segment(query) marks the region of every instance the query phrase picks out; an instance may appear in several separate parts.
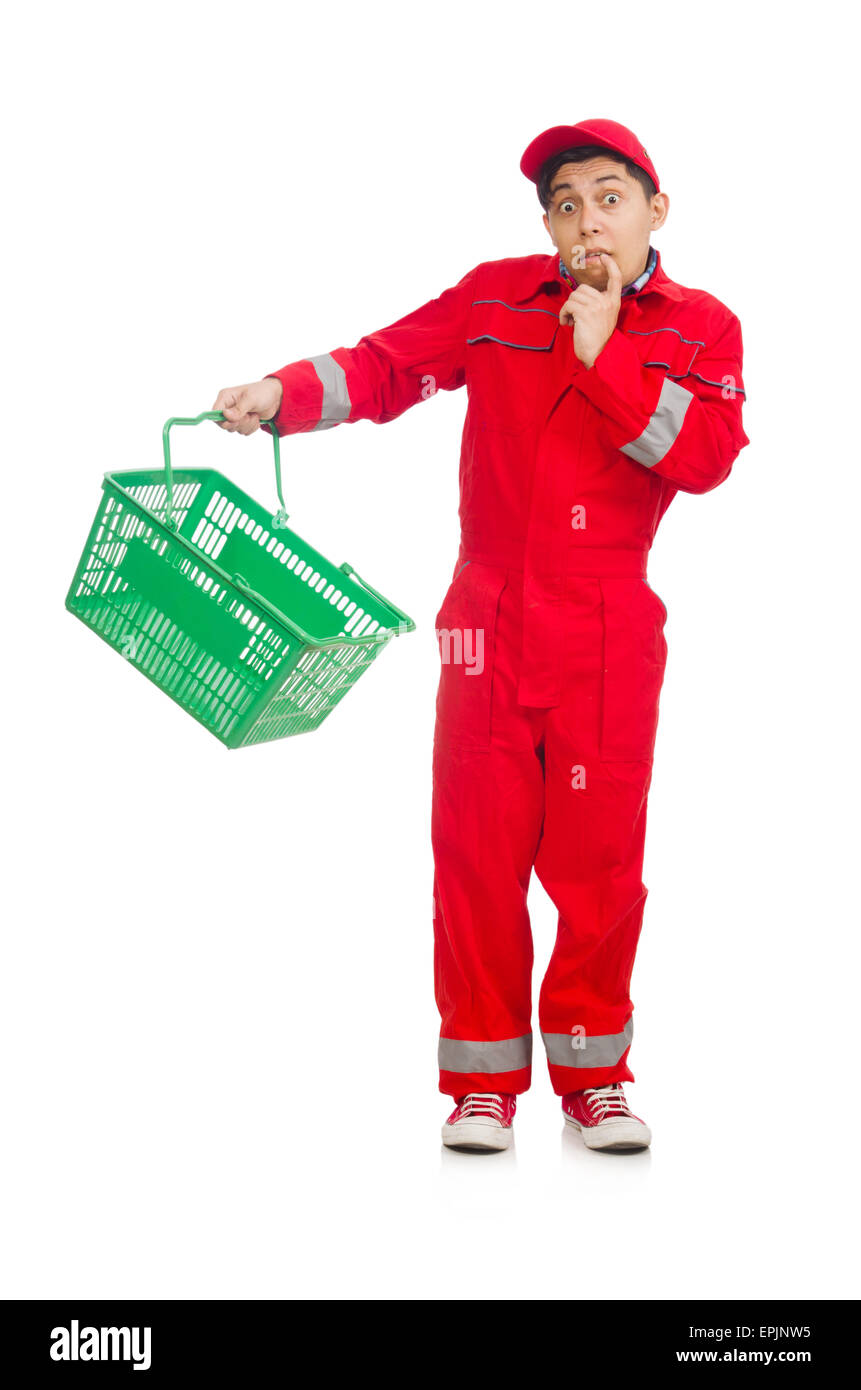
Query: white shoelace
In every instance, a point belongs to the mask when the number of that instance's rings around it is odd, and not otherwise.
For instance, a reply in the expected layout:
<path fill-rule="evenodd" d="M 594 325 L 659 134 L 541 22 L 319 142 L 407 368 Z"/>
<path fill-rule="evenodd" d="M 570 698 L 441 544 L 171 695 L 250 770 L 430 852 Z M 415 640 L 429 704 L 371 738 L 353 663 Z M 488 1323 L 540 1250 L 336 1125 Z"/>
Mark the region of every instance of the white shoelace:
<path fill-rule="evenodd" d="M 587 1089 L 585 1093 L 587 1104 L 598 1119 L 599 1123 L 610 1116 L 623 1116 L 635 1118 L 629 1108 L 620 1083 L 615 1083 L 608 1086 L 597 1088 Z"/>
<path fill-rule="evenodd" d="M 475 1115 L 482 1115 L 489 1116 L 500 1123 L 504 1122 L 503 1102 L 501 1095 L 494 1093 L 469 1093 L 460 1103 L 460 1119 L 469 1118 Z"/>

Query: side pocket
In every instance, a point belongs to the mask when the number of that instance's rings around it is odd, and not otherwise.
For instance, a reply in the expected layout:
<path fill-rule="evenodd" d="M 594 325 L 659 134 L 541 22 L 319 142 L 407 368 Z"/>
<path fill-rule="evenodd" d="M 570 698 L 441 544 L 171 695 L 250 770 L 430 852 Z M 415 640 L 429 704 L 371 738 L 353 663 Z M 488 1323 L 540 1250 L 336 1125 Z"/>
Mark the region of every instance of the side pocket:
<path fill-rule="evenodd" d="M 440 608 L 434 620 L 434 629 L 439 629 L 443 622 L 446 613 L 449 607 L 460 577 L 462 573 L 471 562 L 469 561 L 458 560 L 455 565 L 453 575 Z"/>
<path fill-rule="evenodd" d="M 668 651 L 663 629 L 667 611 L 657 594 L 641 579 L 602 579 L 600 583 L 603 603 L 603 658 L 600 757 L 604 762 L 652 761 L 659 717 L 659 702 Z"/>
<path fill-rule="evenodd" d="M 486 750 L 490 747 L 491 697 L 494 665 L 496 626 L 499 600 L 507 580 L 507 570 L 471 562 L 456 574 L 437 617 L 436 629 L 441 662 L 441 669 L 436 705 L 437 739 L 453 745 L 478 751 Z"/>
<path fill-rule="evenodd" d="M 661 614 L 662 626 L 666 623 L 668 616 L 668 612 L 663 600 L 651 586 L 646 579 L 641 580 L 647 591 L 656 602 L 659 607 Z"/>

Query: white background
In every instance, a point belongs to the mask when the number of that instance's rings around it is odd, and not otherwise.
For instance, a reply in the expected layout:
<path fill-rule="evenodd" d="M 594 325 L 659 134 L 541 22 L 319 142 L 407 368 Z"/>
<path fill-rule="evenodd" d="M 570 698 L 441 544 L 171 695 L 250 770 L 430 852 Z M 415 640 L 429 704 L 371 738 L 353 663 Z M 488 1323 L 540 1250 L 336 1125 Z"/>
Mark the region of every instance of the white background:
<path fill-rule="evenodd" d="M 0 1007 L 2 1297 L 450 1298 L 857 1297 L 857 915 L 858 146 L 850 137 L 856 82 L 845 7 L 785 5 L 534 7 L 496 4 L 46 6 L 5 20 L 4 491 L 6 897 Z M 633 1107 L 655 1130 L 652 1152 L 623 1158 L 590 1154 L 563 1127 L 540 1054 L 516 1119 L 516 1152 L 483 1160 L 441 1152 L 432 966 L 431 749 L 439 658 L 432 625 L 457 553 L 457 458 L 465 395 L 441 395 L 382 428 L 363 423 L 284 441 L 290 524 L 337 563 L 347 560 L 417 619 L 417 632 L 392 644 L 318 733 L 231 754 L 63 609 L 106 470 L 159 466 L 162 421 L 209 409 L 219 388 L 355 341 L 434 297 L 481 260 L 549 250 L 534 190 L 517 169 L 523 147 L 547 125 L 606 115 L 633 127 L 652 154 L 672 209 L 656 240 L 669 276 L 722 298 L 744 326 L 747 448 L 717 492 L 676 498 L 657 541 L 649 577 L 669 607 L 669 645 L 644 874 L 650 893 L 634 981 Z M 174 438 L 183 464 L 218 467 L 265 502 L 274 501 L 269 438 L 239 439 L 206 425 Z M 536 988 L 555 933 L 555 912 L 535 880 Z"/>

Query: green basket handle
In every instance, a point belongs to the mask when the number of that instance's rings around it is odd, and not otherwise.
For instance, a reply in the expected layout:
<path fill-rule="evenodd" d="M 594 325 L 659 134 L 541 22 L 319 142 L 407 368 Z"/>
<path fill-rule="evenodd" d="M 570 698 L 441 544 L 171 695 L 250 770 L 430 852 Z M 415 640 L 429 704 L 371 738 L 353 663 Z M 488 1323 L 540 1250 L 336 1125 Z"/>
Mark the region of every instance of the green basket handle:
<path fill-rule="evenodd" d="M 224 420 L 224 414 L 220 411 L 203 412 L 196 417 L 173 417 L 167 420 L 163 428 L 163 449 L 165 468 L 166 496 L 166 506 L 164 524 L 171 530 L 177 530 L 177 525 L 173 516 L 173 477 L 170 452 L 170 430 L 174 425 L 194 426 L 206 420 Z M 273 427 L 272 434 L 275 468 L 276 486 L 280 509 L 272 518 L 273 528 L 280 529 L 287 527 L 288 518 L 283 497 L 279 437 Z M 272 420 L 260 421 L 261 424 L 274 424 Z"/>
<path fill-rule="evenodd" d="M 389 599 L 385 598 L 381 593 L 360 576 L 348 562 L 343 562 L 339 568 L 343 573 L 360 584 L 379 601 L 395 613 L 399 619 L 398 632 L 407 632 L 415 630 L 415 623 L 408 615 Z"/>

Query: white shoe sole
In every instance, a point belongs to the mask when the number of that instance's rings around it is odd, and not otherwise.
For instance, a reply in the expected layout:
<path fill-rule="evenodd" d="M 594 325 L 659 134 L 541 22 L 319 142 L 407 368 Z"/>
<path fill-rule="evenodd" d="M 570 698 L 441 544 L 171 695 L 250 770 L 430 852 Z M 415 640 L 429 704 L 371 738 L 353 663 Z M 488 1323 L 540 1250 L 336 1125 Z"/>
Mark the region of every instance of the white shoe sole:
<path fill-rule="evenodd" d="M 621 1117 L 602 1122 L 600 1126 L 586 1128 L 563 1111 L 565 1123 L 578 1131 L 587 1147 L 594 1150 L 630 1151 L 649 1147 L 652 1136 L 648 1126 L 638 1121 L 632 1121 Z"/>
<path fill-rule="evenodd" d="M 444 1124 L 441 1131 L 443 1144 L 447 1147 L 467 1149 L 477 1151 L 503 1151 L 511 1146 L 513 1139 L 513 1126 L 503 1127 L 495 1124 L 478 1121 L 462 1121 L 454 1125 Z"/>

